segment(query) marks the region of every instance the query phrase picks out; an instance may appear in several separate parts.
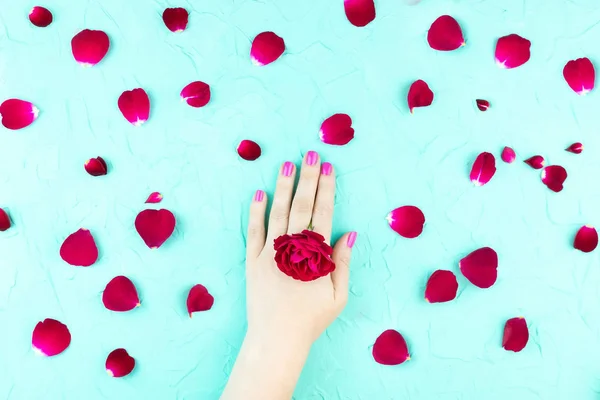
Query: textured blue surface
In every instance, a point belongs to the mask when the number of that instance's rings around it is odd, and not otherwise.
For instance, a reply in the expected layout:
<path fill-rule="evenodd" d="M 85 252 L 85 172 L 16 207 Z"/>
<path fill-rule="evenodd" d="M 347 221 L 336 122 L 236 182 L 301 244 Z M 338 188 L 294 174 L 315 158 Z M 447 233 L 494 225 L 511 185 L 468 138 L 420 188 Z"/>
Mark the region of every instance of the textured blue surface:
<path fill-rule="evenodd" d="M 565 62 L 585 55 L 598 62 L 600 6 L 596 0 L 424 1 L 413 7 L 391 0 L 376 0 L 377 20 L 360 30 L 346 21 L 341 0 L 217 1 L 45 1 L 56 19 L 47 29 L 34 28 L 26 18 L 32 2 L 0 2 L 0 99 L 15 97 L 31 101 L 41 110 L 40 118 L 23 131 L 0 130 L 0 205 L 10 212 L 15 226 L 0 236 L 0 398 L 13 400 L 217 399 L 227 379 L 244 333 L 244 234 L 249 201 L 256 188 L 272 192 L 277 166 L 285 160 L 297 161 L 312 148 L 337 168 L 336 233 L 352 229 L 359 232 L 352 268 L 350 301 L 342 316 L 315 345 L 296 391 L 296 399 L 388 400 L 598 399 L 600 388 L 600 253 L 584 254 L 572 249 L 572 239 L 580 224 L 600 224 L 598 93 L 578 98 L 561 79 Z M 475 188 L 467 177 L 473 159 L 484 150 L 498 155 L 505 144 L 515 147 L 519 160 L 539 153 L 570 172 L 563 192 L 555 195 L 540 183 L 539 173 L 521 163 L 499 164 L 496 176 L 486 187 Z M 161 206 L 174 211 L 178 224 L 174 235 L 160 250 L 148 250 L 132 225 L 148 194 L 156 189 L 166 196 Z M 473 287 L 458 272 L 457 261 L 475 248 L 493 246 L 500 258 L 498 283 L 487 291 Z M 65 353 L 49 359 L 36 356 L 31 349 L 31 333 L 37 321 L 50 317 L 68 324 L 74 339 Z M 100 249 L 100 260 L 91 268 L 71 268 L 58 257 L 61 240 L 82 226 L 92 230 Z M 70 53 L 70 38 L 83 28 L 106 30 L 112 45 L 107 57 L 96 67 L 80 68 Z M 119 273 L 131 277 L 140 291 L 142 307 L 122 315 L 105 310 L 99 298 L 106 283 Z M 443 14 L 453 15 L 462 25 L 468 45 L 452 53 L 434 52 L 424 40 L 431 21 Z M 369 352 L 376 337 L 388 327 L 401 331 L 409 343 L 412 359 L 399 367 L 376 365 Z M 493 50 L 497 37 L 516 32 L 532 41 L 532 60 L 516 70 L 501 70 L 494 65 Z M 428 220 L 422 237 L 412 240 L 401 239 L 385 224 L 388 211 L 405 204 L 419 205 Z M 459 299 L 446 304 L 429 305 L 422 298 L 427 276 L 437 268 L 452 269 L 459 275 Z M 357 137 L 345 148 L 326 147 L 317 140 L 321 121 L 335 112 L 346 112 L 353 117 Z M 260 69 L 249 63 L 250 38 L 269 29 L 286 39 L 287 51 L 276 63 Z M 119 94 L 135 87 L 144 87 L 152 99 L 150 120 L 138 129 L 127 123 L 116 108 Z M 517 355 L 500 347 L 504 320 L 521 315 L 527 318 L 531 334 L 529 345 Z M 138 362 L 134 374 L 121 380 L 108 377 L 104 370 L 105 356 L 116 347 L 125 347 Z M 215 297 L 213 310 L 189 318 L 184 307 L 187 291 L 194 283 L 204 283 Z M 211 84 L 214 98 L 206 108 L 194 109 L 179 101 L 180 88 L 197 79 Z M 417 78 L 426 80 L 436 95 L 433 105 L 409 114 L 405 101 L 408 85 Z M 181 5 L 190 11 L 189 29 L 177 35 L 166 30 L 160 16 L 164 8 Z M 238 141 L 249 138 L 263 145 L 263 156 L 255 162 L 243 162 L 234 151 Z M 84 160 L 101 155 L 111 164 L 108 177 L 92 178 L 83 171 Z M 587 147 L 579 157 L 562 150 L 575 140 Z M 484 114 L 475 109 L 474 98 L 490 99 L 493 107 Z"/>

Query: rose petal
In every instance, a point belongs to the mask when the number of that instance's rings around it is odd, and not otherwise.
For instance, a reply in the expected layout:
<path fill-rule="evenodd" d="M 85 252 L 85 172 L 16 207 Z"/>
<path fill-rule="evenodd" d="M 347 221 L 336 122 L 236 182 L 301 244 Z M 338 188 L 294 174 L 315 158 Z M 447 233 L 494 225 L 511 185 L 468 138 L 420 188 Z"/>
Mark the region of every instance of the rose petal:
<path fill-rule="evenodd" d="M 107 357 L 105 365 L 106 370 L 109 376 L 117 378 L 123 377 L 131 373 L 135 366 L 135 359 L 130 356 L 126 350 L 122 348 L 119 348 L 112 351 Z"/>
<path fill-rule="evenodd" d="M 102 296 L 102 301 L 105 307 L 111 311 L 122 312 L 129 311 L 141 305 L 136 288 L 132 281 L 128 278 L 124 276 L 117 276 L 110 281 L 106 286 Z"/>
<path fill-rule="evenodd" d="M 434 95 L 427 83 L 422 80 L 418 80 L 413 82 L 409 90 L 407 98 L 408 106 L 411 113 L 413 113 L 413 109 L 417 107 L 425 107 L 431 105 L 434 99 Z"/>
<path fill-rule="evenodd" d="M 506 36 L 499 38 L 496 45 L 495 54 L 495 58 L 496 62 L 499 67 L 509 69 L 518 67 L 526 63 L 530 58 L 530 50 L 531 42 L 528 40 L 516 34 L 511 34 Z"/>
<path fill-rule="evenodd" d="M 523 317 L 516 317 L 518 318 L 513 318 L 506 321 L 502 343 L 502 347 L 507 351 L 520 352 L 526 345 L 529 338 L 529 334 L 527 324 Z"/>
<path fill-rule="evenodd" d="M 44 321 L 38 322 L 33 331 L 32 336 L 32 346 L 35 352 L 44 356 L 54 356 L 63 352 L 69 345 L 71 341 L 71 335 L 66 325 L 54 319 L 47 318 Z"/>
<path fill-rule="evenodd" d="M 214 303 L 214 298 L 208 291 L 206 287 L 200 284 L 195 284 L 190 290 L 187 299 L 187 308 L 190 318 L 192 317 L 192 313 L 197 312 L 206 311 L 211 309 Z"/>
<path fill-rule="evenodd" d="M 504 148 L 501 155 L 501 159 L 506 163 L 510 164 L 514 162 L 516 158 L 516 154 L 514 150 L 510 147 L 504 147 Z"/>
<path fill-rule="evenodd" d="M 171 211 L 164 209 L 157 210 L 147 209 L 140 212 L 135 219 L 135 228 L 140 236 L 149 248 L 154 249 L 158 248 L 170 237 L 174 230 L 176 223 L 175 217 Z"/>
<path fill-rule="evenodd" d="M 470 180 L 477 186 L 482 186 L 489 182 L 494 175 L 496 171 L 495 162 L 495 158 L 492 154 L 487 152 L 482 152 L 484 153 L 479 154 L 474 163 L 470 175 Z"/>
<path fill-rule="evenodd" d="M 251 140 L 242 140 L 237 147 L 237 151 L 240 157 L 244 159 L 249 161 L 253 161 L 260 157 L 261 153 L 261 149 L 259 145 L 255 142 Z"/>
<path fill-rule="evenodd" d="M 46 27 L 52 23 L 53 19 L 52 13 L 48 9 L 44 7 L 38 6 L 34 6 L 29 14 L 29 19 L 32 24 L 38 27 Z"/>
<path fill-rule="evenodd" d="M 374 0 L 344 0 L 344 7 L 346 16 L 349 22 L 353 25 L 359 27 L 364 27 L 375 19 L 376 15 Z"/>
<path fill-rule="evenodd" d="M 148 120 L 150 111 L 150 100 L 144 89 L 140 88 L 137 88 L 130 91 L 124 91 L 120 96 L 118 100 L 118 107 L 125 119 L 135 126 L 140 126 Z"/>
<path fill-rule="evenodd" d="M 30 125 L 34 121 L 36 120 L 39 114 L 39 109 L 29 102 L 17 99 L 9 99 L 0 104 L 0 114 L 2 117 L 2 125 L 7 128 L 12 130 L 16 130 L 24 128 Z"/>
<path fill-rule="evenodd" d="M 593 251 L 597 247 L 598 243 L 598 234 L 596 230 L 593 226 L 587 225 L 581 227 L 578 231 L 575 237 L 574 242 L 574 248 L 586 253 Z"/>
<path fill-rule="evenodd" d="M 540 169 L 544 167 L 545 163 L 545 161 L 543 157 L 539 155 L 535 155 L 528 159 L 524 161 L 524 162 L 530 166 L 535 169 Z"/>
<path fill-rule="evenodd" d="M 579 95 L 584 95 L 590 92 L 594 88 L 595 82 L 595 70 L 591 61 L 587 58 L 581 58 L 569 61 L 565 66 L 563 70 L 563 75 L 569 87 Z"/>
<path fill-rule="evenodd" d="M 159 203 L 162 201 L 163 197 L 163 196 L 161 193 L 157 192 L 152 192 L 147 199 L 145 203 Z"/>
<path fill-rule="evenodd" d="M 410 359 L 408 348 L 405 340 L 401 334 L 395 330 L 391 329 L 383 332 L 376 340 L 373 347 L 372 352 L 374 358 L 377 363 L 385 365 L 398 365 Z"/>
<path fill-rule="evenodd" d="M 425 291 L 425 300 L 430 303 L 448 302 L 456 298 L 458 287 L 458 283 L 455 275 L 453 272 L 445 270 L 436 270 L 430 277 L 428 280 Z"/>
<path fill-rule="evenodd" d="M 497 276 L 498 259 L 497 254 L 494 250 L 488 247 L 484 247 L 474 251 L 461 260 L 460 259 L 459 266 L 461 272 L 471 283 L 480 288 L 489 288 L 496 282 Z"/>
<path fill-rule="evenodd" d="M 209 101 L 211 97 L 211 93 L 209 85 L 201 81 L 192 82 L 183 88 L 180 94 L 181 98 L 189 105 L 193 107 L 198 108 L 205 106 Z"/>
<path fill-rule="evenodd" d="M 173 32 L 181 32 L 186 29 L 189 15 L 186 9 L 178 7 L 179 8 L 168 8 L 164 10 L 162 17 L 165 24 L 168 29 Z"/>
<path fill-rule="evenodd" d="M 0 208 L 0 232 L 2 232 L 8 230 L 11 226 L 11 222 L 10 218 L 8 214 L 4 209 Z"/>
<path fill-rule="evenodd" d="M 262 32 L 255 37 L 252 43 L 250 54 L 251 60 L 255 65 L 260 66 L 268 65 L 276 60 L 282 55 L 285 50 L 285 45 L 284 40 L 273 32 Z"/>
<path fill-rule="evenodd" d="M 348 114 L 337 113 L 328 118 L 322 123 L 319 134 L 320 139 L 323 143 L 333 145 L 344 145 L 350 142 L 354 137 L 355 130 L 352 127 L 352 119 Z"/>
<path fill-rule="evenodd" d="M 583 144 L 579 142 L 575 142 L 566 149 L 565 150 L 572 153 L 577 154 L 581 154 L 584 148 Z"/>
<path fill-rule="evenodd" d="M 98 249 L 90 231 L 82 228 L 68 236 L 63 243 L 60 249 L 60 256 L 64 261 L 73 266 L 80 266 L 87 267 L 92 265 L 98 260 Z"/>
<path fill-rule="evenodd" d="M 93 66 L 100 62 L 108 52 L 110 44 L 109 38 L 105 32 L 98 30 L 93 30 L 85 29 L 74 36 L 71 41 L 72 54 L 77 62 L 84 66 Z"/>
<path fill-rule="evenodd" d="M 427 40 L 431 48 L 440 51 L 450 51 L 455 50 L 465 45 L 465 42 L 461 28 L 457 21 L 452 17 L 448 15 L 442 15 L 433 22 L 427 34 Z"/>
<path fill-rule="evenodd" d="M 400 235 L 406 238 L 417 238 L 422 232 L 425 221 L 425 217 L 422 211 L 418 207 L 412 206 L 402 206 L 391 211 L 386 218 L 391 228 Z"/>
<path fill-rule="evenodd" d="M 479 110 L 483 112 L 487 111 L 490 106 L 490 102 L 486 100 L 482 99 L 477 99 L 476 102 L 476 104 Z"/>
<path fill-rule="evenodd" d="M 561 166 L 556 165 L 552 165 L 544 168 L 541 174 L 541 179 L 544 184 L 551 190 L 555 192 L 559 192 L 563 190 L 563 184 L 567 178 L 567 171 Z"/>
<path fill-rule="evenodd" d="M 99 157 L 88 159 L 84 165 L 84 167 L 87 173 L 93 176 L 101 176 L 107 174 L 107 165 L 103 158 L 98 156 Z"/>

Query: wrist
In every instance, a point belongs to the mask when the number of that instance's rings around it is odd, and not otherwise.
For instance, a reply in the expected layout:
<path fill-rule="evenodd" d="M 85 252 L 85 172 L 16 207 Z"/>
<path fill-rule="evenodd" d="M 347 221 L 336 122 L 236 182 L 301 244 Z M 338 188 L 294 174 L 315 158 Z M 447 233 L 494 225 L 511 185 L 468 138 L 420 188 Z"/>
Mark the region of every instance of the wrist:
<path fill-rule="evenodd" d="M 294 332 L 290 332 L 260 331 L 249 328 L 246 334 L 243 345 L 243 349 L 251 349 L 262 356 L 272 360 L 281 359 L 285 361 L 296 360 L 302 360 L 302 364 L 308 356 L 312 343 L 311 341 L 298 335 Z"/>

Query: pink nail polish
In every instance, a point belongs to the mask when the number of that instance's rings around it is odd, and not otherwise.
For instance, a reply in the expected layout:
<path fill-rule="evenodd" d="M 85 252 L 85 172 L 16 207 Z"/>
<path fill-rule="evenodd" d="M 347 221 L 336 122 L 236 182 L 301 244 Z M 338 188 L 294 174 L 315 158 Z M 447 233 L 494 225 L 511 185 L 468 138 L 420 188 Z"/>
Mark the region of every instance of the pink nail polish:
<path fill-rule="evenodd" d="M 265 192 L 261 190 L 257 190 L 255 194 L 254 199 L 257 202 L 262 202 L 264 198 Z"/>
<path fill-rule="evenodd" d="M 294 164 L 288 161 L 284 163 L 282 171 L 283 175 L 287 177 L 291 176 L 294 170 Z"/>
<path fill-rule="evenodd" d="M 331 175 L 333 169 L 332 164 L 328 162 L 324 162 L 321 167 L 321 174 L 327 176 Z"/>
<path fill-rule="evenodd" d="M 306 156 L 306 161 L 307 165 L 311 166 L 315 165 L 318 159 L 318 153 L 317 153 L 314 151 L 309 151 Z"/>
<path fill-rule="evenodd" d="M 353 232 L 355 231 L 349 233 L 347 240 L 347 246 L 350 248 L 352 248 L 355 243 L 357 236 L 357 232 Z"/>

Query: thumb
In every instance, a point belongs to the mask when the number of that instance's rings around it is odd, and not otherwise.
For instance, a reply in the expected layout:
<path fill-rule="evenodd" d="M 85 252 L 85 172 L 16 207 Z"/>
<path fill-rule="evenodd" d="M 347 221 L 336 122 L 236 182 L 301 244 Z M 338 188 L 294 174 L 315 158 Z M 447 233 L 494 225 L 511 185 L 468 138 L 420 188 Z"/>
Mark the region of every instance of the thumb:
<path fill-rule="evenodd" d="M 350 232 L 345 234 L 338 240 L 333 249 L 333 260 L 336 266 L 335 270 L 332 272 L 331 277 L 333 283 L 335 300 L 345 304 L 348 297 L 349 275 L 349 270 L 352 248 L 356 240 L 357 234 L 356 232 Z"/>

